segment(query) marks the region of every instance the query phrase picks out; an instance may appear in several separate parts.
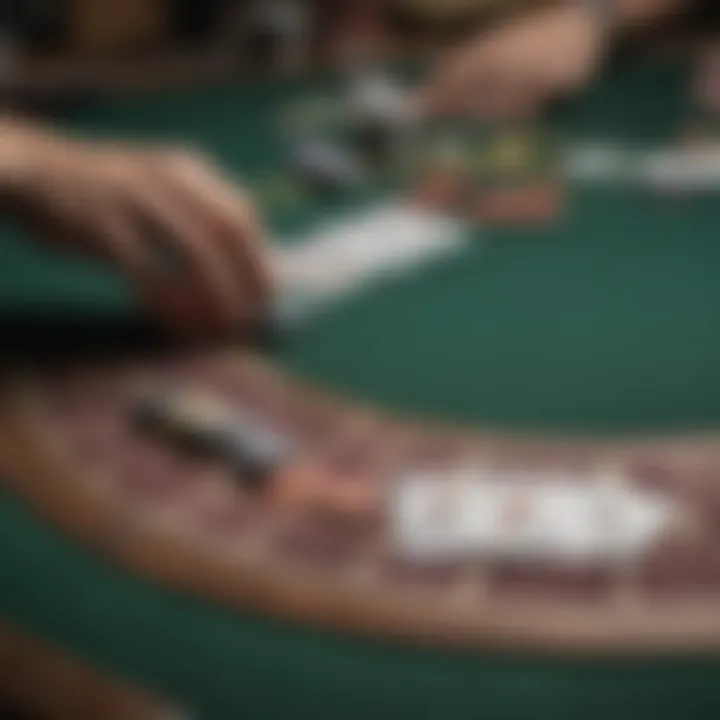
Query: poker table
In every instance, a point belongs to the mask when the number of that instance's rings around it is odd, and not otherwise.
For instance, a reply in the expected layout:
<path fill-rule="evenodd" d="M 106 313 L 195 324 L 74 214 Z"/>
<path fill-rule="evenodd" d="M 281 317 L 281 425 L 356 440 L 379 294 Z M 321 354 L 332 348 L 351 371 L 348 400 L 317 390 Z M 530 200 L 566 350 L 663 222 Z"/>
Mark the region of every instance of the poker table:
<path fill-rule="evenodd" d="M 406 417 L 507 431 L 595 437 L 711 433 L 720 423 L 720 327 L 718 323 L 720 250 L 715 234 L 720 225 L 720 209 L 711 197 L 663 198 L 643 190 L 571 188 L 566 219 L 553 229 L 479 231 L 469 252 L 460 258 L 375 288 L 339 304 L 276 351 L 272 362 L 304 385 Z M 254 717 L 429 718 L 433 717 L 706 718 L 720 711 L 713 651 L 639 654 L 545 653 L 540 649 L 434 646 L 410 643 L 401 634 L 364 635 L 273 617 L 273 613 L 176 591 L 161 581 L 113 562 L 46 521 L 9 478 L 0 500 L 0 615 L 105 670 L 178 702 L 195 717 L 223 720 L 243 714 Z M 282 153 L 270 119 L 294 96 L 316 91 L 326 79 L 308 81 L 267 81 L 118 99 L 70 113 L 61 121 L 80 133 L 190 143 L 214 154 L 227 171 L 241 179 L 281 166 Z M 98 346 L 143 345 L 149 337 L 128 287 L 107 271 L 87 262 L 51 256 L 9 226 L 0 245 L 0 308 L 10 351 L 27 344 L 85 354 Z M 623 60 L 553 120 L 567 137 L 591 136 L 672 145 L 687 112 L 686 67 L 671 57 Z M 268 220 L 279 231 L 298 228 L 338 210 L 316 203 Z"/>

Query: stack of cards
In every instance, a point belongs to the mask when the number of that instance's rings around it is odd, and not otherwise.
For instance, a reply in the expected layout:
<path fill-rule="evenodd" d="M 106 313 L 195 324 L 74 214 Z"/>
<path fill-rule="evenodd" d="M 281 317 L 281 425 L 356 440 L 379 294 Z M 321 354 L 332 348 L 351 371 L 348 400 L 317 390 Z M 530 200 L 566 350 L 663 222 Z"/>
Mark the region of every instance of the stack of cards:
<path fill-rule="evenodd" d="M 643 158 L 639 165 L 638 174 L 640 183 L 663 189 L 693 192 L 717 191 L 720 187 L 720 154 L 717 149 L 707 148 L 689 148 L 662 152 Z"/>
<path fill-rule="evenodd" d="M 644 553 L 668 531 L 674 521 L 675 509 L 670 499 L 632 489 L 615 476 L 578 478 L 561 474 L 512 474 L 469 468 L 447 473 L 418 475 L 399 481 L 391 506 L 392 529 L 397 550 L 406 557 L 424 560 L 450 560 L 478 556 L 505 561 L 548 561 L 561 564 L 580 564 L 631 560 Z"/>
<path fill-rule="evenodd" d="M 661 149 L 636 148 L 631 146 L 594 144 L 568 148 L 565 160 L 565 175 L 574 182 L 588 184 L 631 185 L 661 190 L 682 191 L 715 191 L 720 189 L 720 147 L 689 146 Z"/>
<path fill-rule="evenodd" d="M 280 289 L 277 312 L 287 320 L 288 315 L 297 318 L 316 312 L 343 297 L 362 290 L 369 284 L 412 271 L 423 265 L 458 252 L 468 241 L 468 235 L 462 222 L 432 214 L 408 204 L 391 204 L 369 209 L 325 224 L 301 240 L 276 249 L 273 264 Z"/>

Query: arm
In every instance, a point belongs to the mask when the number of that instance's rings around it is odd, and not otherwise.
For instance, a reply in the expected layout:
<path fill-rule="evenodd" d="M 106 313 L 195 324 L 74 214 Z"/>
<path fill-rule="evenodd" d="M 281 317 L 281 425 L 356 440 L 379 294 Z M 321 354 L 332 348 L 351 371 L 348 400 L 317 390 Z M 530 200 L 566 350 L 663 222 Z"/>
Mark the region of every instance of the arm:
<path fill-rule="evenodd" d="M 20 188 L 36 171 L 39 165 L 40 158 L 46 155 L 46 148 L 49 143 L 49 137 L 44 133 L 36 129 L 30 124 L 8 115 L 0 116 L 0 190 L 4 194 Z"/>
<path fill-rule="evenodd" d="M 608 44 L 624 33 L 661 21 L 691 6 L 693 0 L 563 0 L 552 5 L 537 8 L 505 21 L 494 28 L 484 31 L 443 58 L 421 93 L 420 105 L 431 113 L 469 114 L 489 119 L 534 113 L 547 99 L 568 95 L 590 80 L 606 53 Z"/>

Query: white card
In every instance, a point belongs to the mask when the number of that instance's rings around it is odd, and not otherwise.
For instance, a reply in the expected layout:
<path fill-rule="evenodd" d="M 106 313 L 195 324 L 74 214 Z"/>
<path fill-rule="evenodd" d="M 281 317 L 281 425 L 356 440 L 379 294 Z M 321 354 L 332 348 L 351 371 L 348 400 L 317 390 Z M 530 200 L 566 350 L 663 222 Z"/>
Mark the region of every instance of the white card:
<path fill-rule="evenodd" d="M 607 182 L 611 183 L 624 180 L 631 176 L 636 159 L 633 150 L 619 146 L 595 143 L 597 144 L 579 145 L 568 149 L 565 159 L 564 166 L 565 173 L 569 178 L 582 182 Z"/>
<path fill-rule="evenodd" d="M 668 499 L 637 491 L 611 478 L 576 478 L 562 475 L 510 476 L 475 470 L 467 470 L 448 475 L 425 474 L 400 480 L 391 503 L 392 531 L 398 552 L 405 556 L 422 560 L 467 558 L 474 555 L 505 560 L 551 561 L 563 564 L 591 563 L 634 559 L 649 549 L 666 531 L 673 517 L 673 507 Z"/>
<path fill-rule="evenodd" d="M 383 206 L 328 222 L 304 238 L 287 247 L 277 249 L 272 260 L 281 292 L 290 298 L 294 295 L 332 297 L 354 291 L 370 282 L 395 274 L 412 271 L 421 264 L 456 252 L 468 241 L 463 224 L 427 213 L 410 206 L 390 205 Z"/>
<path fill-rule="evenodd" d="M 655 186 L 672 189 L 686 189 L 691 190 L 716 189 L 720 187 L 720 154 L 706 148 L 689 149 L 658 152 L 648 154 L 638 166 L 638 181 Z"/>

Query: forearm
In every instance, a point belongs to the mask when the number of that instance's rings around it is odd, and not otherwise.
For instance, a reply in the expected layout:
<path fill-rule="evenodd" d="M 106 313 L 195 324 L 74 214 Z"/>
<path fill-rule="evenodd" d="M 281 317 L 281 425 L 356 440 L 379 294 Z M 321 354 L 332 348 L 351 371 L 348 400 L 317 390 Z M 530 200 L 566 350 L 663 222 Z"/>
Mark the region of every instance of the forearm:
<path fill-rule="evenodd" d="M 31 122 L 7 114 L 0 116 L 0 191 L 7 192 L 21 187 L 28 182 L 29 178 L 36 177 L 48 158 L 50 148 L 56 146 L 56 140 L 51 132 Z"/>

